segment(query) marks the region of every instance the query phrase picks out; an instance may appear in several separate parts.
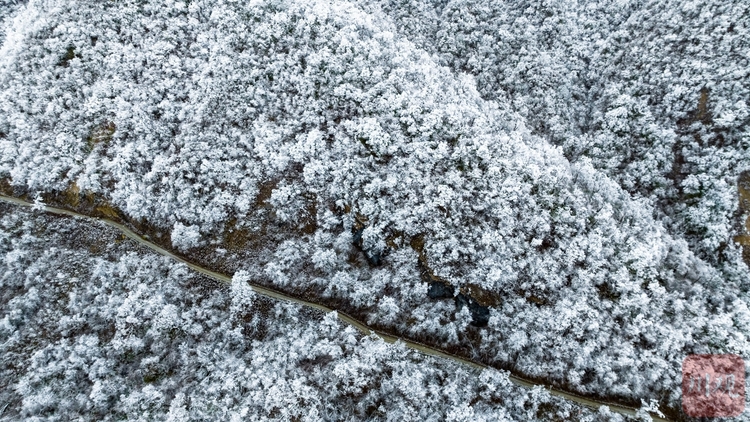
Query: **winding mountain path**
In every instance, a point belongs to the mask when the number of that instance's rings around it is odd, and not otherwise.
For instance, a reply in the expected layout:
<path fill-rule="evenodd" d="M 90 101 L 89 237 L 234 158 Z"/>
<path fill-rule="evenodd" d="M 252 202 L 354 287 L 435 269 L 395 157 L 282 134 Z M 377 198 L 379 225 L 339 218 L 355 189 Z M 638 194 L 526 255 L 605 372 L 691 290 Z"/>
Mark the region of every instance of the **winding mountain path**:
<path fill-rule="evenodd" d="M 316 303 L 302 300 L 250 282 L 252 289 L 259 294 L 275 299 L 294 303 L 325 312 L 336 312 L 340 320 L 354 327 L 365 335 L 374 334 L 389 343 L 401 342 L 407 347 L 427 355 L 448 359 L 474 368 L 481 369 L 489 368 L 489 366 L 466 359 L 417 342 L 391 335 L 371 328 L 362 322 L 344 313 Z M 184 259 L 143 238 L 125 226 L 112 220 L 87 216 L 73 211 L 33 203 L 17 198 L 7 196 L 0 194 L 0 201 L 24 207 L 31 207 L 37 210 L 54 214 L 99 221 L 122 232 L 127 237 L 143 245 L 160 254 L 182 263 L 199 273 L 226 284 L 231 284 L 231 277 L 199 266 Z M 551 395 L 563 398 L 584 406 L 595 409 L 607 405 L 611 411 L 628 416 L 636 416 L 636 409 L 624 405 L 587 398 L 576 394 L 560 390 L 544 384 L 531 381 L 513 374 L 508 374 L 510 381 L 517 385 L 527 388 L 538 386 L 544 387 Z M 653 421 L 673 421 L 673 420 L 651 414 Z"/>

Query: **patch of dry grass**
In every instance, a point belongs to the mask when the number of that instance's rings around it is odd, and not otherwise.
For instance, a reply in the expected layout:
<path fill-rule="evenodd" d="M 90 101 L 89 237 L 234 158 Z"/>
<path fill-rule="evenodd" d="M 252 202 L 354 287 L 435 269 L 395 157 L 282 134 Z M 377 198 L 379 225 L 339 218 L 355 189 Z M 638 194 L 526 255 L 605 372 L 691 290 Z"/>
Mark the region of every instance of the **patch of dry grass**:
<path fill-rule="evenodd" d="M 746 217 L 743 225 L 744 233 L 734 237 L 734 241 L 742 246 L 743 250 L 743 259 L 748 266 L 750 266 L 750 184 L 750 171 L 746 171 L 741 173 L 738 179 L 738 196 L 740 212 Z"/>

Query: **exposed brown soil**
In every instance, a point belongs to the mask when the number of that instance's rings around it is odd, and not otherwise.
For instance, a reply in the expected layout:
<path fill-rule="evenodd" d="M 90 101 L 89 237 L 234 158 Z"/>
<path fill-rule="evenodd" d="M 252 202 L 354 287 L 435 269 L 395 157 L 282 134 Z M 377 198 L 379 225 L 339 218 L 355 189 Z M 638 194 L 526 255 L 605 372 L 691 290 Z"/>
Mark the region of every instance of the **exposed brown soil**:
<path fill-rule="evenodd" d="M 740 211 L 745 218 L 744 222 L 742 225 L 743 233 L 734 237 L 734 241 L 741 245 L 743 252 L 742 254 L 744 262 L 750 267 L 750 171 L 743 171 L 738 178 L 738 193 L 739 207 Z"/>

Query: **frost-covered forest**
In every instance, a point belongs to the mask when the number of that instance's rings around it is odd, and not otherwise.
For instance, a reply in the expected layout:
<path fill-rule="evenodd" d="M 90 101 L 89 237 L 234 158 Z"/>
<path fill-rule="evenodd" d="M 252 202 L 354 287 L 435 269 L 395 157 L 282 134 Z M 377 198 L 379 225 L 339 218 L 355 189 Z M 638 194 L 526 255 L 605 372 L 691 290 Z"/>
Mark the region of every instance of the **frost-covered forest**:
<path fill-rule="evenodd" d="M 530 390 L 512 385 L 504 373 L 493 370 L 476 371 L 445 360 L 423 356 L 343 326 L 332 313 L 325 315 L 256 295 L 246 283 L 246 273 L 235 274 L 231 289 L 190 273 L 186 267 L 149 252 L 109 228 L 71 219 L 30 214 L 0 203 L 0 251 L 4 259 L 0 287 L 3 318 L 0 322 L 0 404 L 2 420 L 219 420 L 314 420 L 484 421 L 544 419 L 549 420 L 624 420 L 604 408 L 596 413 L 551 396 L 541 388 Z"/>
<path fill-rule="evenodd" d="M 634 404 L 654 401 L 669 415 L 680 413 L 680 363 L 690 353 L 750 353 L 750 274 L 735 236 L 745 235 L 748 206 L 739 206 L 738 179 L 750 166 L 750 4 L 744 1 L 432 1 L 340 0 L 37 1 L 0 3 L 0 177 L 3 192 L 129 223 L 142 234 L 206 266 L 349 312 L 369 325 L 580 394 Z M 37 270 L 47 278 L 32 295 L 56 295 L 52 274 L 61 270 L 68 289 L 119 289 L 131 296 L 148 277 L 148 292 L 129 300 L 134 313 L 155 319 L 169 310 L 167 290 L 200 323 L 223 327 L 190 341 L 170 338 L 169 328 L 150 337 L 162 353 L 195 353 L 175 364 L 175 374 L 217 368 L 205 348 L 237 342 L 226 307 L 245 299 L 237 289 L 204 291 L 184 284 L 191 276 L 164 260 L 123 253 L 110 264 L 74 265 L 92 281 L 83 286 L 72 282 L 71 268 L 41 245 L 67 236 L 52 232 L 24 249 L 49 259 Z M 356 367 L 357 353 L 373 354 L 367 384 L 396 364 L 428 372 L 421 357 L 358 336 L 284 305 L 268 303 L 277 319 L 253 350 L 271 354 L 281 343 L 345 344 L 351 334 L 357 346 L 320 365 Z M 452 409 L 442 395 L 454 387 L 472 404 L 471 391 L 504 385 L 500 375 L 472 375 L 464 368 L 441 369 L 461 377 L 445 382 L 426 374 L 415 412 L 445 416 Z M 307 385 L 298 369 L 267 369 L 289 386 L 278 397 L 298 397 L 295 387 L 311 393 L 300 408 L 342 412 L 310 403 L 346 400 L 338 378 Z M 84 321 L 119 317 L 119 299 L 98 303 L 86 299 L 69 312 Z M 524 405 L 484 398 L 468 407 L 478 415 L 500 412 L 519 419 Z M 218 378 L 197 389 L 206 396 L 190 412 L 233 408 L 211 400 L 224 388 Z M 372 389 L 345 411 L 374 416 L 380 390 Z M 16 246 L 5 246 L 4 283 L 20 283 L 16 260 Z M 149 386 L 167 410 L 185 381 L 171 373 L 162 379 L 179 383 L 168 391 Z M 216 369 L 221 374 L 269 365 L 236 357 L 247 344 L 230 347 L 239 365 Z M 87 242 L 76 240 L 76 261 L 97 261 Z M 97 406 L 83 396 L 61 412 L 90 412 Z M 3 306 L 32 299 L 20 290 L 3 298 Z M 18 412 L 44 412 L 47 406 L 24 401 Z M 244 390 L 248 398 L 268 387 L 259 380 Z M 109 399 L 129 410 L 128 393 L 117 393 Z M 68 340 L 94 341 L 92 326 Z M 256 415 L 274 408 L 243 399 Z M 111 382 L 122 388 L 137 388 L 119 379 L 112 368 Z M 526 391 L 513 390 L 512 396 L 535 404 Z M 127 353 L 108 345 L 100 353 Z M 33 379 L 17 384 L 33 392 Z M 52 350 L 43 362 L 61 361 Z M 573 411 L 555 402 L 550 408 Z"/>

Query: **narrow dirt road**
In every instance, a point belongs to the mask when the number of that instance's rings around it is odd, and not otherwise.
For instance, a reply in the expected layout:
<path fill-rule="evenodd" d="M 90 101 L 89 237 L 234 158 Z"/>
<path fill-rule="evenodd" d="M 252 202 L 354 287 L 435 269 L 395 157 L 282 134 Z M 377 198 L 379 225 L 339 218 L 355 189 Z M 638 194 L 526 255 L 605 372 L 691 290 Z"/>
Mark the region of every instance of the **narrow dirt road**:
<path fill-rule="evenodd" d="M 488 366 L 454 355 L 423 344 L 378 331 L 344 313 L 316 303 L 298 299 L 265 287 L 250 283 L 253 290 L 259 294 L 272 298 L 298 304 L 325 312 L 336 312 L 340 320 L 354 327 L 366 335 L 374 334 L 389 343 L 401 342 L 407 347 L 424 354 L 452 360 L 468 366 L 480 369 L 488 368 Z M 0 201 L 20 206 L 31 207 L 49 213 L 99 221 L 120 231 L 126 236 L 160 254 L 180 262 L 197 272 L 216 280 L 231 285 L 231 277 L 196 265 L 153 243 L 143 238 L 122 224 L 103 218 L 95 218 L 64 209 L 34 204 L 21 199 L 0 195 Z M 607 405 L 611 411 L 628 416 L 636 416 L 636 409 L 614 403 L 595 400 L 557 389 L 547 385 L 531 381 L 509 373 L 509 379 L 515 384 L 529 389 L 538 385 L 544 387 L 551 395 L 563 398 L 584 406 L 595 409 Z M 651 414 L 653 421 L 671 421 L 673 420 Z"/>

